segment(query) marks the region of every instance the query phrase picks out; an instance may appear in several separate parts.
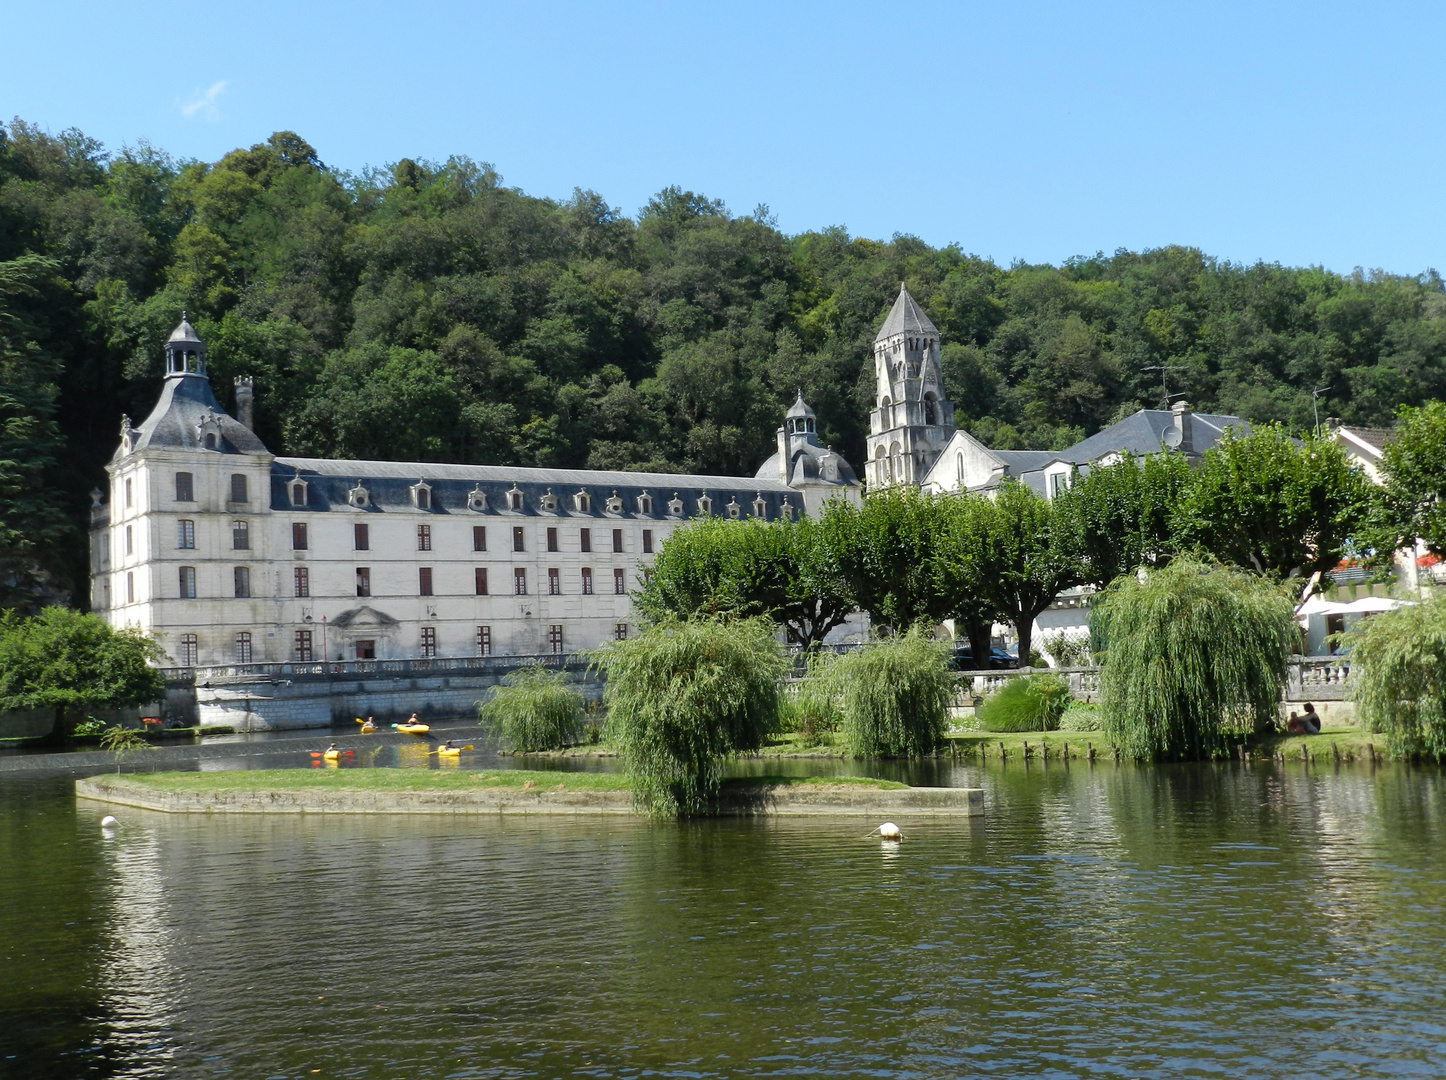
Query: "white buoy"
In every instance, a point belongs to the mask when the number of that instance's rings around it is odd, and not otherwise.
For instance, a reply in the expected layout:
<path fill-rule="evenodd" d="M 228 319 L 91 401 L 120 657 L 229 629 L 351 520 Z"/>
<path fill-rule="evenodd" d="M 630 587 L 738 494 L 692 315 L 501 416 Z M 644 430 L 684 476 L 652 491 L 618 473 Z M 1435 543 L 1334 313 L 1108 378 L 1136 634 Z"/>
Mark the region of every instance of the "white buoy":
<path fill-rule="evenodd" d="M 110 828 L 114 828 L 118 823 L 117 819 L 113 816 L 107 815 L 100 822 L 102 828 L 108 829 Z"/>
<path fill-rule="evenodd" d="M 880 837 L 885 840 L 896 841 L 900 840 L 904 837 L 901 830 L 894 822 L 885 822 L 877 830 Z"/>

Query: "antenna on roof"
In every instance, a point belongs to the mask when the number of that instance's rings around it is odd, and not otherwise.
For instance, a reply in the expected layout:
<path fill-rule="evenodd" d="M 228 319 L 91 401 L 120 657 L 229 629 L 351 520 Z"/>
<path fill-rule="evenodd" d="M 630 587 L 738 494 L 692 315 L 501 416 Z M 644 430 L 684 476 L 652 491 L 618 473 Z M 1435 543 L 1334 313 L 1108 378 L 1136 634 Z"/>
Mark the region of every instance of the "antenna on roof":
<path fill-rule="evenodd" d="M 1185 396 L 1181 394 L 1171 395 L 1168 390 L 1166 380 L 1168 371 L 1184 371 L 1188 369 L 1182 366 L 1153 365 L 1139 369 L 1146 372 L 1160 371 L 1161 377 L 1163 408 L 1168 410 L 1170 406 L 1170 400 L 1172 396 L 1177 397 Z"/>
<path fill-rule="evenodd" d="M 1317 439 L 1320 437 L 1320 422 L 1318 412 L 1318 404 L 1320 396 L 1332 388 L 1329 386 L 1313 389 L 1311 393 L 1313 401 L 1314 432 Z"/>

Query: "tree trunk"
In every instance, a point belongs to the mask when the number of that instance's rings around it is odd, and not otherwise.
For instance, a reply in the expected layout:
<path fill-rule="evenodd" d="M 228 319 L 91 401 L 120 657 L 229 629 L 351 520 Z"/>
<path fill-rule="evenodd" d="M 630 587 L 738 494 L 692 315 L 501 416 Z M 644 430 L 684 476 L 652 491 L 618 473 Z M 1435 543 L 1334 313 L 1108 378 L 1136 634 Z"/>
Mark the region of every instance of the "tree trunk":
<path fill-rule="evenodd" d="M 66 707 L 58 704 L 54 709 L 54 722 L 51 732 L 42 740 L 43 744 L 56 746 L 63 745 L 68 741 L 73 733 L 73 726 L 69 722 Z"/>
<path fill-rule="evenodd" d="M 1033 625 L 1035 617 L 1033 613 L 1026 613 L 1014 622 L 1018 640 L 1018 649 L 1019 663 L 1022 668 L 1032 666 L 1030 662 L 1030 654 L 1032 650 L 1032 641 Z"/>
<path fill-rule="evenodd" d="M 978 670 L 985 670 L 991 667 L 991 661 L 992 622 L 969 622 L 964 624 L 973 657 L 973 667 Z"/>

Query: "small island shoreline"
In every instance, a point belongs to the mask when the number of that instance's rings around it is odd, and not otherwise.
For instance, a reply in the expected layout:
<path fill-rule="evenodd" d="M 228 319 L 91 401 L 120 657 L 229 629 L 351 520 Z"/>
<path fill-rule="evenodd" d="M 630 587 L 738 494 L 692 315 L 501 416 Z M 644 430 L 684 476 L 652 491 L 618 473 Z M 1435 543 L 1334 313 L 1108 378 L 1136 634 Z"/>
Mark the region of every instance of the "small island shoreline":
<path fill-rule="evenodd" d="M 245 773 L 169 773 L 96 776 L 76 781 L 77 798 L 171 814 L 274 814 L 637 815 L 631 795 L 620 775 L 506 770 L 488 772 L 355 769 L 310 772 L 291 770 Z M 913 788 L 885 781 L 843 778 L 766 778 L 726 783 L 713 813 L 719 816 L 971 817 L 983 814 L 983 790 L 959 788 Z"/>

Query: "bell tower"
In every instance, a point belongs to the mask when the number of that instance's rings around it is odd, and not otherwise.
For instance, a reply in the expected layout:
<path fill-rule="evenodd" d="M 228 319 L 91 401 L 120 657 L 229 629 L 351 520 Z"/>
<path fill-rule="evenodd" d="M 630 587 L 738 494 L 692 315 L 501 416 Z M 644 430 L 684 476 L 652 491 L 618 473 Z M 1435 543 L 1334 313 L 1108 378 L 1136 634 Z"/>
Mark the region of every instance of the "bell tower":
<path fill-rule="evenodd" d="M 870 491 L 897 485 L 919 485 L 955 431 L 954 405 L 945 398 L 939 358 L 940 337 L 938 331 L 902 283 L 899 295 L 875 339 L 876 397 L 870 416 L 866 478 Z"/>
<path fill-rule="evenodd" d="M 182 320 L 169 337 L 165 346 L 166 378 L 185 376 L 198 376 L 202 379 L 207 379 L 206 348 L 183 311 Z"/>

